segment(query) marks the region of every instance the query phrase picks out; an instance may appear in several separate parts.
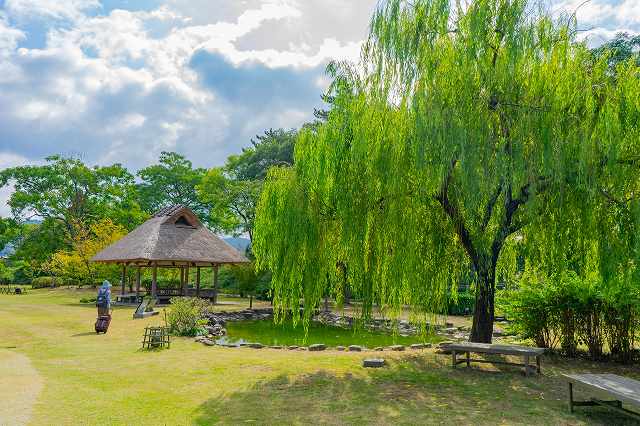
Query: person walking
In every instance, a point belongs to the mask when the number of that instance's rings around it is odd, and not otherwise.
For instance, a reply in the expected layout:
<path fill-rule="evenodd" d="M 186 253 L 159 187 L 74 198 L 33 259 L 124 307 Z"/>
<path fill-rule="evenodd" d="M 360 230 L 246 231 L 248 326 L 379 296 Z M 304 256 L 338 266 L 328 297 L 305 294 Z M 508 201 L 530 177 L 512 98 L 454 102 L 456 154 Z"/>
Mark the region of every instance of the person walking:
<path fill-rule="evenodd" d="M 99 288 L 96 301 L 96 305 L 98 309 L 98 316 L 106 316 L 110 315 L 111 291 L 111 283 L 107 280 L 105 280 L 100 288 Z"/>

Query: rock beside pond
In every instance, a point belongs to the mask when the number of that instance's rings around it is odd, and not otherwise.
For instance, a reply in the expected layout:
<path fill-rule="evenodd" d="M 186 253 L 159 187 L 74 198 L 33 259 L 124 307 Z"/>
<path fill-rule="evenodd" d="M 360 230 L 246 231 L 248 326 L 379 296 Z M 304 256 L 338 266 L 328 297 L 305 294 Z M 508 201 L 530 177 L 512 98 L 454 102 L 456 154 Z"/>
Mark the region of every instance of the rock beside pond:
<path fill-rule="evenodd" d="M 386 363 L 384 359 L 365 359 L 363 362 L 363 367 L 368 368 L 378 368 L 383 367 Z"/>
<path fill-rule="evenodd" d="M 348 348 L 348 350 L 354 352 L 358 352 L 362 351 L 362 347 L 358 345 L 350 345 Z"/>
<path fill-rule="evenodd" d="M 205 345 L 209 346 L 213 346 L 215 345 L 215 341 L 205 338 L 206 339 L 201 339 L 201 341 L 199 341 Z"/>
<path fill-rule="evenodd" d="M 308 349 L 307 347 L 303 346 L 301 347 L 299 347 L 298 350 L 303 351 L 307 351 Z"/>
<path fill-rule="evenodd" d="M 291 350 L 295 350 L 298 349 L 298 346 L 294 345 L 290 345 L 292 346 L 288 346 L 287 349 Z"/>
<path fill-rule="evenodd" d="M 405 346 L 403 345 L 393 345 L 389 347 L 392 351 L 403 351 L 405 350 Z"/>
<path fill-rule="evenodd" d="M 410 347 L 411 349 L 416 350 L 421 350 L 425 348 L 425 345 L 421 343 L 416 343 L 418 344 L 411 344 Z"/>
<path fill-rule="evenodd" d="M 260 343 L 251 343 L 248 345 L 250 348 L 257 349 L 261 349 L 265 346 Z"/>
<path fill-rule="evenodd" d="M 376 347 L 375 346 L 374 351 L 383 351 L 383 347 Z"/>
<path fill-rule="evenodd" d="M 276 345 L 271 345 L 273 346 L 269 346 L 269 348 L 274 349 L 282 349 L 282 346 Z"/>
<path fill-rule="evenodd" d="M 205 316 L 208 321 L 210 326 L 220 325 L 221 327 L 225 326 L 226 322 L 231 321 L 260 320 L 273 319 L 273 308 L 261 308 L 259 309 L 246 309 L 239 311 L 227 311 L 210 313 Z"/>
<path fill-rule="evenodd" d="M 227 333 L 226 329 L 220 324 L 216 324 L 212 326 L 206 326 L 204 327 L 210 335 L 214 336 L 219 337 L 225 336 Z"/>
<path fill-rule="evenodd" d="M 343 346 L 337 346 L 335 349 L 338 351 L 344 351 L 345 349 L 345 347 Z"/>
<path fill-rule="evenodd" d="M 313 344 L 308 347 L 309 352 L 310 351 L 323 351 L 326 349 L 326 345 L 322 344 Z"/>

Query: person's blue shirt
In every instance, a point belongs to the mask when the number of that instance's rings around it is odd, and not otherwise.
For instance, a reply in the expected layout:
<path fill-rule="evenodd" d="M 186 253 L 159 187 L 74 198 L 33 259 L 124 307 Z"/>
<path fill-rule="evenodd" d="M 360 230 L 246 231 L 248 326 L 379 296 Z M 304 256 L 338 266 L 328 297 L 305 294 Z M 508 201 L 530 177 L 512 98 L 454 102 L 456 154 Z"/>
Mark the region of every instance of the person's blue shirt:
<path fill-rule="evenodd" d="M 111 293 L 110 291 L 111 285 L 109 281 L 105 280 L 100 288 L 99 287 L 96 303 L 97 305 L 110 307 L 111 297 Z"/>

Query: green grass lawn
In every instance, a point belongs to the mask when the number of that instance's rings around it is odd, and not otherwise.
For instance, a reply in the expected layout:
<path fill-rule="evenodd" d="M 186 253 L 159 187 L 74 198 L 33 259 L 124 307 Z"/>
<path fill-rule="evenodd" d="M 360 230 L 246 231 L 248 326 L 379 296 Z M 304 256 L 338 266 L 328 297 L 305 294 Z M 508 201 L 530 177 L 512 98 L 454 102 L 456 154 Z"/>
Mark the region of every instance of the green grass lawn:
<path fill-rule="evenodd" d="M 158 317 L 132 321 L 132 309 L 116 309 L 109 333 L 97 336 L 93 331 L 95 307 L 77 303 L 88 292 L 69 290 L 38 290 L 22 296 L 0 295 L 0 424 L 69 425 L 189 425 L 256 423 L 261 424 L 527 424 L 571 425 L 594 424 L 626 424 L 624 419 L 599 408 L 578 410 L 577 414 L 569 415 L 565 402 L 565 386 L 559 375 L 563 372 L 610 372 L 640 378 L 639 368 L 545 357 L 542 377 L 525 378 L 516 368 L 487 366 L 451 370 L 448 356 L 437 355 L 431 350 L 401 354 L 383 352 L 390 366 L 379 370 L 366 370 L 361 367 L 362 359 L 372 353 L 314 352 L 263 349 L 206 347 L 189 339 L 175 338 L 169 350 L 150 352 L 139 351 L 144 326 L 163 321 Z M 226 309 L 241 309 L 242 305 L 226 305 Z"/>

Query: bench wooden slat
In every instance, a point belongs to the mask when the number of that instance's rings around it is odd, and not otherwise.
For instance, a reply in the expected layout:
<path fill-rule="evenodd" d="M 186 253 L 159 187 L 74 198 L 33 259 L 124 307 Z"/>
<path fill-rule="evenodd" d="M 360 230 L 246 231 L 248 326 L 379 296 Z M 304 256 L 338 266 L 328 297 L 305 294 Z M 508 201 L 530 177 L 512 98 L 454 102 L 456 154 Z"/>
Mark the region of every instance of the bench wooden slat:
<path fill-rule="evenodd" d="M 545 350 L 544 348 L 530 347 L 514 345 L 498 345 L 482 343 L 464 342 L 456 343 L 447 344 L 446 347 L 449 350 L 454 350 L 458 352 L 466 352 L 483 353 L 507 355 L 527 356 L 539 356 L 544 354 Z"/>
<path fill-rule="evenodd" d="M 612 374 L 564 374 L 563 376 L 570 382 L 587 388 L 591 390 L 611 396 L 623 402 L 638 406 L 640 407 L 640 382 L 636 380 Z"/>

